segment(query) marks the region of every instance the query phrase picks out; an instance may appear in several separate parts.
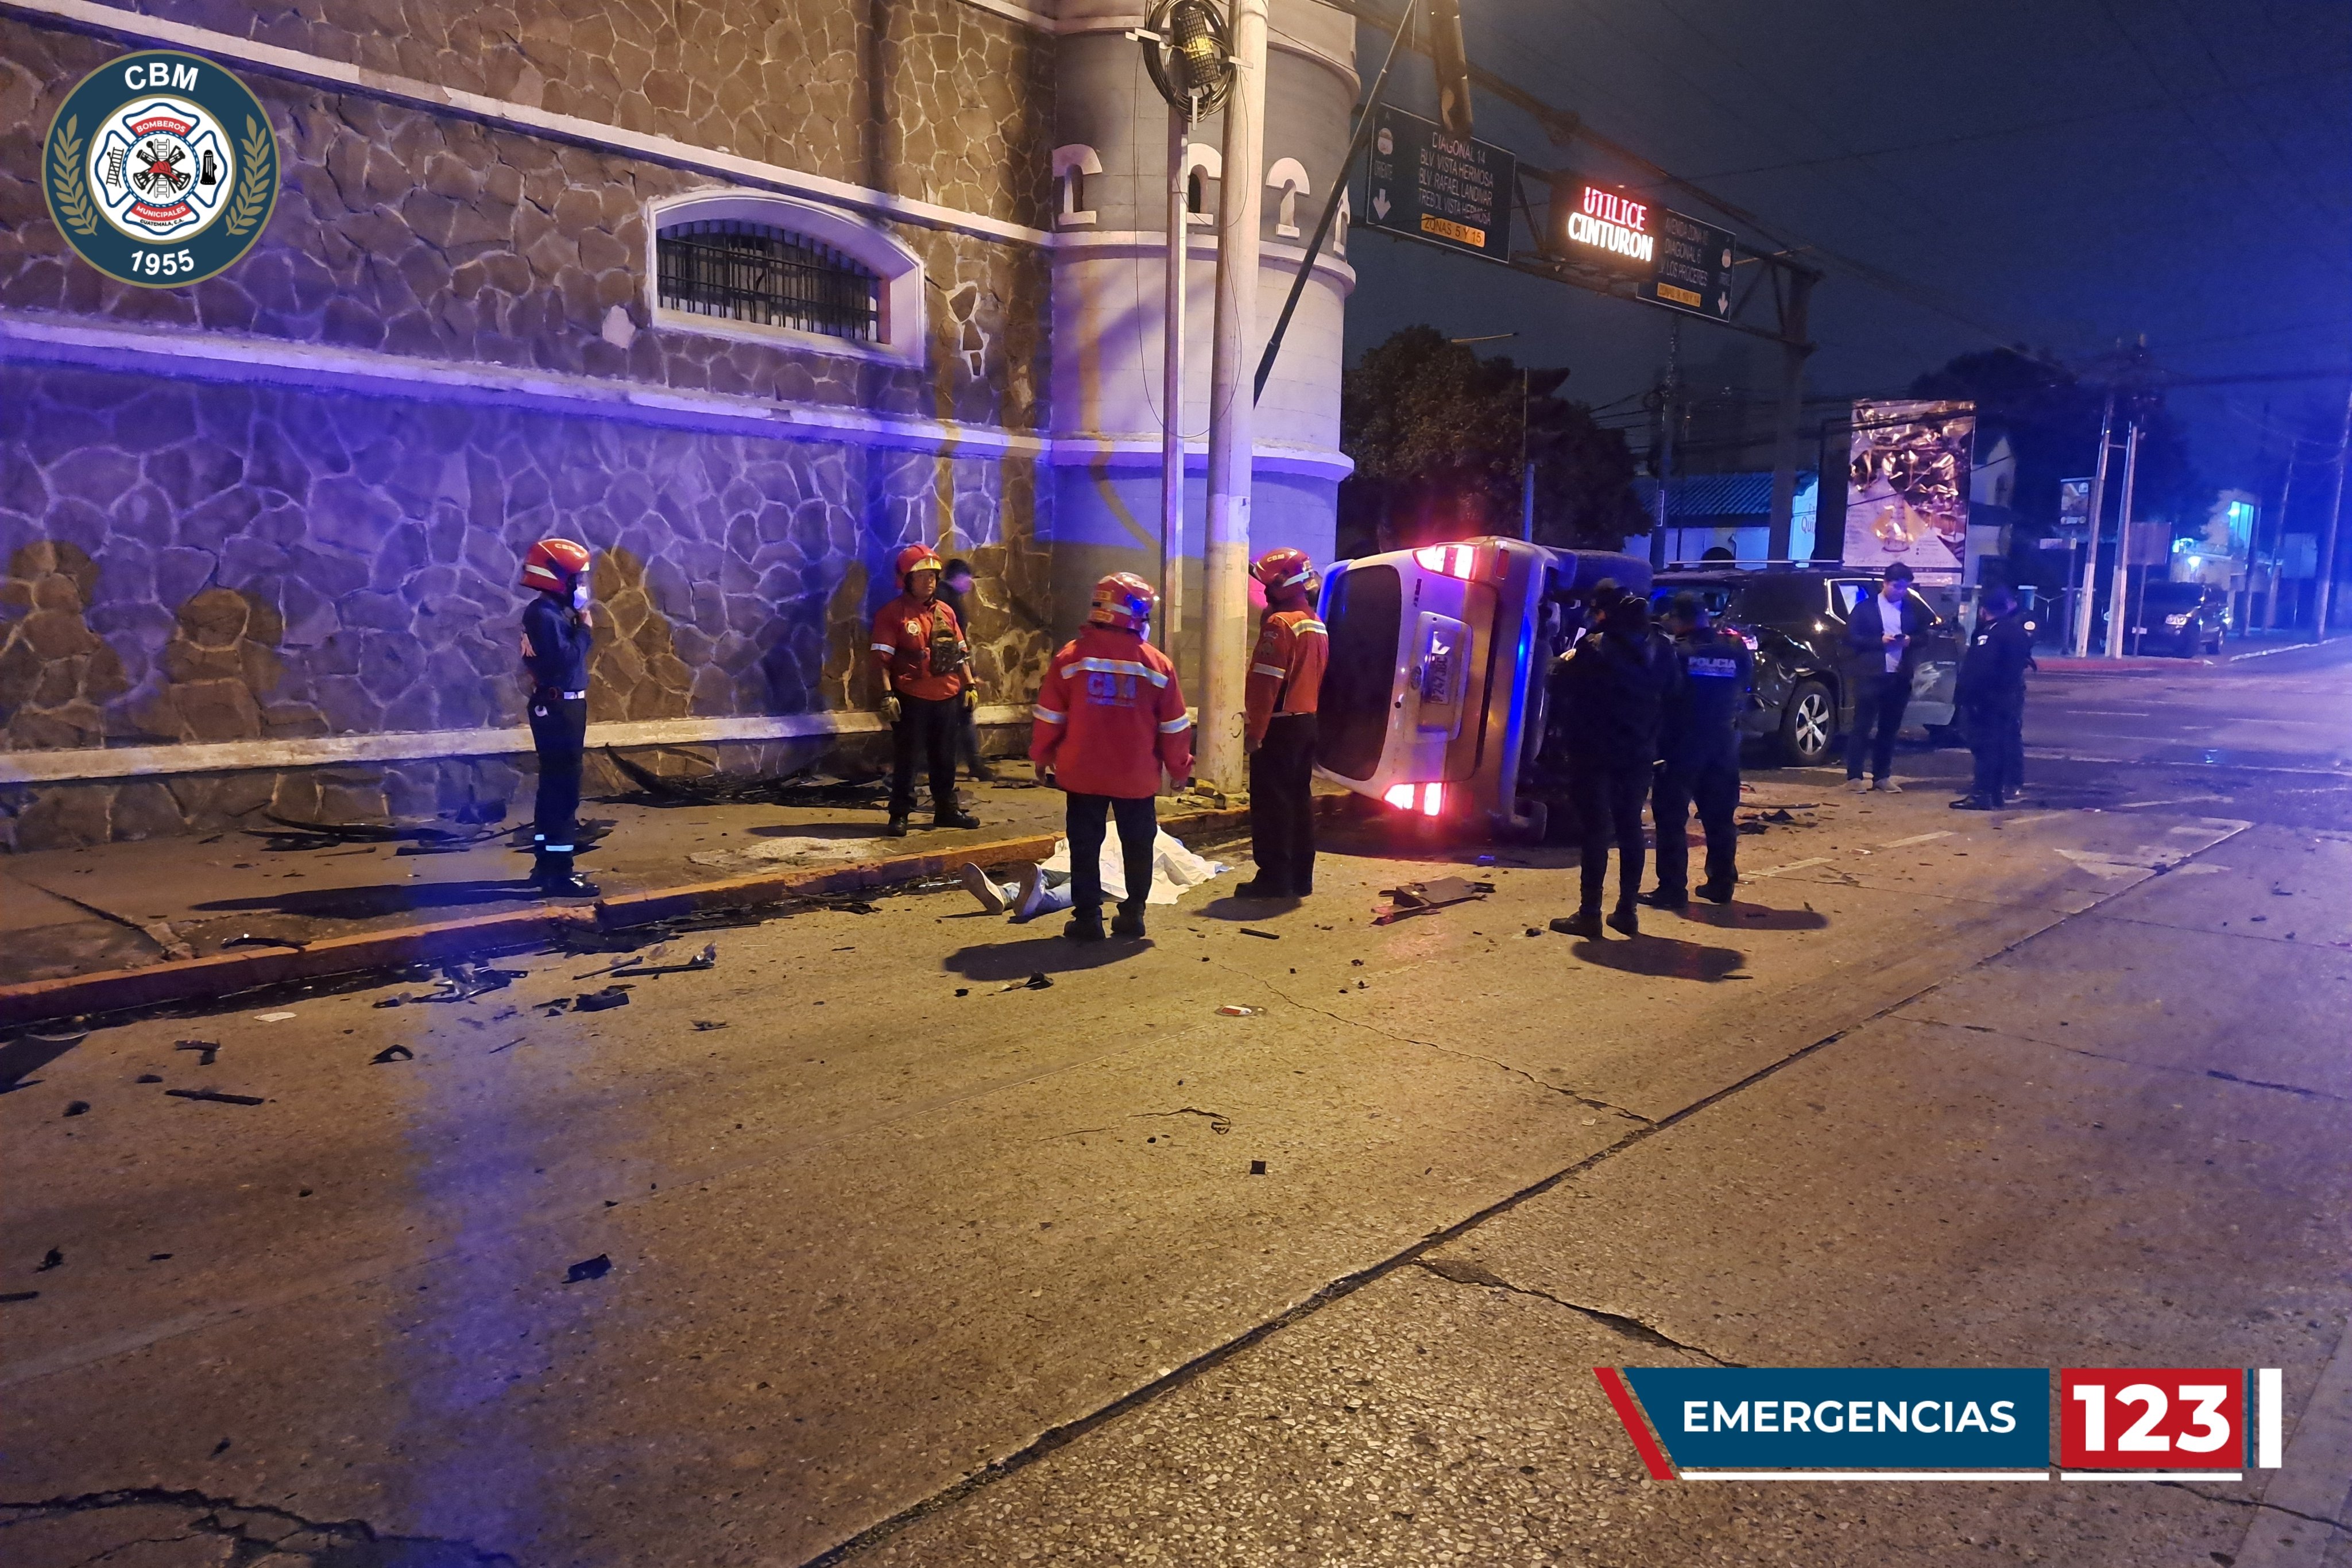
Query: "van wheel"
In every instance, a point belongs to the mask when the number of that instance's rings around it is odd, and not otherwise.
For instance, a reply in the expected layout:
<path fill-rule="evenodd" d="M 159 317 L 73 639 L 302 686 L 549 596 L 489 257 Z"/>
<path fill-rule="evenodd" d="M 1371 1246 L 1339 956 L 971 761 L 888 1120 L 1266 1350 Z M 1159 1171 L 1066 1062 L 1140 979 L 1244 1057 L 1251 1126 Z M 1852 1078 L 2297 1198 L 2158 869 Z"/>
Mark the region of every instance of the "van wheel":
<path fill-rule="evenodd" d="M 1828 758 L 1835 728 L 1835 705 L 1829 688 L 1819 680 L 1800 681 L 1783 707 L 1778 740 L 1783 760 L 1790 766 L 1811 767 L 1822 765 Z"/>

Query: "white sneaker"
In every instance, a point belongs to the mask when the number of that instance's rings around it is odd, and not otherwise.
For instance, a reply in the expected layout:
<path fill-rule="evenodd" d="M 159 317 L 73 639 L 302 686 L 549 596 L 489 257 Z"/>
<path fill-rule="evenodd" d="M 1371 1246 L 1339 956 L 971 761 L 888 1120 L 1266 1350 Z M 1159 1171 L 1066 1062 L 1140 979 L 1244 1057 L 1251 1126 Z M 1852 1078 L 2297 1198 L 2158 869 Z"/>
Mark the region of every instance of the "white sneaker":
<path fill-rule="evenodd" d="M 1857 778 L 1849 779 L 1844 787 L 1849 792 L 1858 794 L 1866 793 L 1870 787 L 1866 779 Z"/>
<path fill-rule="evenodd" d="M 1874 779 L 1870 787 L 1875 791 L 1891 793 L 1901 793 L 1903 789 L 1893 778 Z"/>
<path fill-rule="evenodd" d="M 1049 890 L 1043 873 L 1034 863 L 1024 863 L 1020 868 L 1017 892 L 1013 907 L 1016 916 L 1025 919 L 1045 912 Z"/>

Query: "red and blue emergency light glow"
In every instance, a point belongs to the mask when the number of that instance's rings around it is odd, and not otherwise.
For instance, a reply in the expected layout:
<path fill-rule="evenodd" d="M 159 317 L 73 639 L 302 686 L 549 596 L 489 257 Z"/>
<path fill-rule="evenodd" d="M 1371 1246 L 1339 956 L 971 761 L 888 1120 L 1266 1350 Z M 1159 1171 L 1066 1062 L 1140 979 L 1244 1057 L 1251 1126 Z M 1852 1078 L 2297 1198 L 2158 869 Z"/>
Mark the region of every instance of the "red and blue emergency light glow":
<path fill-rule="evenodd" d="M 1436 817 L 1442 812 L 1444 797 L 1444 786 L 1440 783 L 1432 782 L 1423 784 L 1403 783 L 1391 786 L 1383 793 L 1384 803 L 1409 811 L 1418 809 L 1424 816 Z"/>
<path fill-rule="evenodd" d="M 1426 547 L 1414 550 L 1415 562 L 1426 569 L 1465 580 L 1474 577 L 1476 561 L 1476 547 L 1464 543 Z"/>

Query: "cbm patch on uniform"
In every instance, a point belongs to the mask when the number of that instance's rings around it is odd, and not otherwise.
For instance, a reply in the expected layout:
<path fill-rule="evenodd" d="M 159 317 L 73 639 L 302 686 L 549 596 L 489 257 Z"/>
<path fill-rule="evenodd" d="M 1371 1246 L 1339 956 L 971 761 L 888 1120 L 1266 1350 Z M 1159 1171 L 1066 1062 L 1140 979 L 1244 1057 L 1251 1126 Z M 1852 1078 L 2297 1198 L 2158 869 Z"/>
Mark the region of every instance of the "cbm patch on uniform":
<path fill-rule="evenodd" d="M 268 225 L 280 183 L 278 143 L 264 108 L 239 78 L 209 58 L 176 51 L 142 50 L 116 59 L 83 78 L 68 94 L 49 131 L 44 156 L 45 189 L 50 213 L 70 246 L 98 270 L 123 282 L 151 287 L 180 287 L 216 276 L 244 256 Z"/>

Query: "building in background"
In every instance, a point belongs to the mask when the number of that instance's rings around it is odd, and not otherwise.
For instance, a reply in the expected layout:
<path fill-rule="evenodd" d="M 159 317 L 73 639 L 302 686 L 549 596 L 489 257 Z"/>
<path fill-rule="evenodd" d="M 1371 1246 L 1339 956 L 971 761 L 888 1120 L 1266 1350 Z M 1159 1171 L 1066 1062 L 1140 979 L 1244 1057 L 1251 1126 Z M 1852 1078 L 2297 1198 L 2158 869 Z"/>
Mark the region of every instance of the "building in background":
<path fill-rule="evenodd" d="M 265 807 L 296 818 L 375 821 L 513 800 L 528 747 L 516 645 L 520 553 L 540 536 L 575 536 L 598 552 L 591 746 L 660 747 L 670 764 L 772 771 L 876 727 L 862 632 L 899 546 L 920 540 L 974 561 L 974 644 L 991 719 L 1014 722 L 1104 570 L 1154 570 L 1164 107 L 1144 84 L 1127 15 L 1097 0 L 796 0 L 613 9 L 415 0 L 361 13 L 330 0 L 112 13 L 100 28 L 67 0 L 24 0 L 0 24 L 9 71 L 0 241 L 0 841 L 21 849 L 220 826 Z M 254 251 L 195 287 L 145 289 L 110 281 L 69 253 L 42 203 L 41 144 L 63 96 L 88 73 L 141 48 L 191 50 L 239 73 L 268 110 L 284 170 L 276 213 Z M 1352 278 L 1341 247 L 1320 263 L 1259 413 L 1255 541 L 1329 552 L 1336 487 L 1341 311 Z M 1279 304 L 1340 151 L 1355 91 L 1352 21 L 1313 0 L 1275 0 L 1262 299 Z M 1196 382 L 1184 428 L 1204 438 L 1213 226 L 1192 235 Z M 1222 183 L 1214 120 L 1195 130 L 1204 220 Z"/>
<path fill-rule="evenodd" d="M 1774 475 L 1769 469 L 1757 472 L 1678 476 L 1669 486 L 1664 558 L 1671 566 L 1713 561 L 1759 567 L 1773 559 L 1811 561 L 1815 549 L 1819 494 L 1818 473 L 1805 469 L 1797 472 L 1789 549 L 1780 558 L 1769 555 L 1769 527 Z M 1656 517 L 1658 481 L 1652 477 L 1634 480 L 1635 498 L 1646 514 Z"/>

